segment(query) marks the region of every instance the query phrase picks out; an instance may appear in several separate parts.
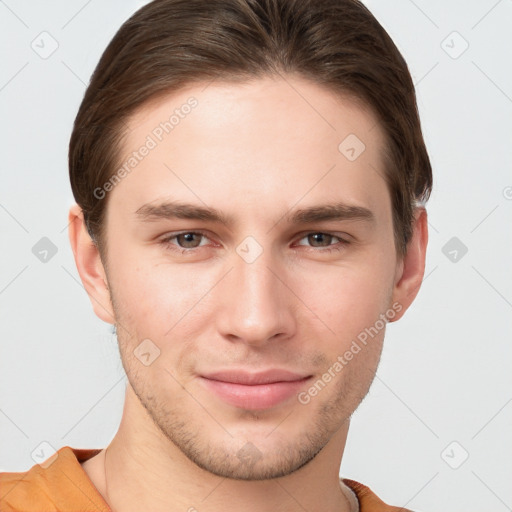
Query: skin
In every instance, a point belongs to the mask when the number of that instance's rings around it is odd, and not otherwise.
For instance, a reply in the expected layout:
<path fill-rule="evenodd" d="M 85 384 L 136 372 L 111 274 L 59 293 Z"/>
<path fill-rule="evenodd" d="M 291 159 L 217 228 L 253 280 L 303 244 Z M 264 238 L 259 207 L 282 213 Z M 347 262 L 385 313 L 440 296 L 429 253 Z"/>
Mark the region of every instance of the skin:
<path fill-rule="evenodd" d="M 113 511 L 185 511 L 193 507 L 202 512 L 226 509 L 293 511 L 299 506 L 307 510 L 344 511 L 357 509 L 353 493 L 338 480 L 350 419 L 372 383 L 381 355 L 384 327 L 305 405 L 294 396 L 272 407 L 256 411 L 228 404 L 203 386 L 199 375 L 222 369 L 242 368 L 252 372 L 276 367 L 312 377 L 302 390 L 307 391 L 350 347 L 359 334 L 392 309 L 396 322 L 413 302 L 423 279 L 427 241 L 427 215 L 422 207 L 416 212 L 413 236 L 404 259 L 397 256 L 394 245 L 391 202 L 383 167 L 384 136 L 374 116 L 360 105 L 294 75 L 239 83 L 195 84 L 144 106 L 131 117 L 122 159 L 141 146 L 154 128 L 193 95 L 199 103 L 109 194 L 106 221 L 108 255 L 104 262 L 85 229 L 79 206 L 70 208 L 70 239 L 77 267 L 96 314 L 105 321 L 116 324 L 122 361 L 129 381 L 121 424 L 111 444 L 82 466 Z M 215 208 L 232 218 L 232 223 L 170 218 L 143 220 L 135 213 L 145 204 L 156 205 L 169 199 Z M 286 217 L 298 209 L 337 201 L 370 209 L 375 220 L 340 219 L 290 225 Z M 356 134 L 367 148 L 355 161 L 349 161 L 337 148 L 348 134 Z M 159 349 L 161 354 L 147 367 L 134 354 L 134 349 L 147 338 Z M 236 250 L 248 235 L 255 239 L 263 252 L 250 264 Z M 175 237 L 165 244 L 164 236 L 201 230 L 205 236 Z M 245 458 L 239 456 L 248 446 L 252 449 Z M 187 255 L 180 252 L 180 245 L 189 247 Z M 325 252 L 336 245 L 340 251 Z"/>

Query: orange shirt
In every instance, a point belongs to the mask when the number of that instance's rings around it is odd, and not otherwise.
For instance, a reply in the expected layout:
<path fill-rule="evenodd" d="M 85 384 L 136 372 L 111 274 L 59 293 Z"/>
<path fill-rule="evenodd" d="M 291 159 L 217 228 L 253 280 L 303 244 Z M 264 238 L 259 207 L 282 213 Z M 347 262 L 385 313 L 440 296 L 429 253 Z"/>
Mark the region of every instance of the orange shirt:
<path fill-rule="evenodd" d="M 101 449 L 76 449 L 65 445 L 43 463 L 34 465 L 30 470 L 23 472 L 0 473 L 0 512 L 111 512 L 110 508 L 84 471 L 80 464 L 98 453 Z M 369 488 L 355 481 L 348 479 L 341 480 L 352 489 L 358 498 L 360 512 L 407 512 L 407 509 L 388 506 L 373 493 Z"/>

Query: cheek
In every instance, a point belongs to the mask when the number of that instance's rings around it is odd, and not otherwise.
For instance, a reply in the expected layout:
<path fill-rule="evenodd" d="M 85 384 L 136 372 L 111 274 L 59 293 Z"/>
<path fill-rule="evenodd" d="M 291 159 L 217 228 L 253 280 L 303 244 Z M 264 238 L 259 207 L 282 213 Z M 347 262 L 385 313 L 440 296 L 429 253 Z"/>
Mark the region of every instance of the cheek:
<path fill-rule="evenodd" d="M 295 279 L 297 294 L 314 314 L 323 322 L 325 329 L 333 332 L 336 338 L 344 340 L 357 335 L 360 331 L 374 323 L 381 313 L 385 312 L 388 306 L 391 290 L 388 283 L 389 271 L 377 262 L 364 266 L 328 267 L 314 272 L 298 271 Z"/>
<path fill-rule="evenodd" d="M 158 380 L 169 375 L 162 373 L 165 368 L 180 368 L 187 363 L 183 361 L 183 354 L 190 355 L 195 352 L 193 340 L 197 338 L 196 334 L 205 324 L 205 312 L 202 298 L 208 289 L 208 283 L 202 283 L 196 279 L 192 284 L 190 272 L 180 271 L 163 264 L 143 264 L 141 259 L 131 261 L 139 261 L 136 265 L 130 264 L 130 258 L 126 258 L 112 274 L 112 291 L 116 304 L 116 319 L 123 328 L 118 328 L 118 337 L 123 365 L 132 382 L 143 395 L 144 383 L 154 379 Z M 151 357 L 157 354 L 156 359 L 147 367 L 137 357 L 143 352 L 149 352 Z M 178 391 L 178 385 L 171 377 L 167 386 L 171 390 Z"/>
<path fill-rule="evenodd" d="M 202 271 L 192 265 L 170 265 L 166 263 L 145 261 L 148 255 L 140 254 L 129 259 L 126 255 L 118 260 L 120 263 L 111 274 L 118 309 L 117 313 L 121 322 L 124 320 L 137 337 L 153 337 L 158 341 L 172 335 L 172 331 L 178 329 L 182 331 L 193 319 L 197 320 L 197 316 L 205 313 L 204 308 L 207 301 L 201 300 L 215 284 L 217 277 L 210 272 Z M 197 325 L 196 321 L 191 325 Z"/>

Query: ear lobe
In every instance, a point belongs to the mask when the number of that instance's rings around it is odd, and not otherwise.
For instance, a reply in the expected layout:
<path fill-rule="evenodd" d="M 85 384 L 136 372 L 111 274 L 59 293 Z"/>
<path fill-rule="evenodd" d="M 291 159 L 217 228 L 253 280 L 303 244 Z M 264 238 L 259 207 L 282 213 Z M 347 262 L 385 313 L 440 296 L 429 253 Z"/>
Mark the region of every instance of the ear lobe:
<path fill-rule="evenodd" d="M 76 203 L 70 208 L 68 217 L 69 223 L 68 234 L 77 269 L 85 289 L 91 301 L 95 314 L 102 320 L 111 324 L 115 324 L 115 318 L 108 287 L 106 273 L 97 247 L 91 238 L 86 228 L 82 210 Z"/>
<path fill-rule="evenodd" d="M 415 298 L 421 286 L 424 276 L 426 252 L 428 241 L 428 232 L 427 213 L 424 207 L 417 207 L 415 214 L 415 219 L 413 227 L 413 234 L 407 247 L 407 251 L 405 255 L 397 264 L 392 297 L 393 303 L 397 302 L 403 307 L 400 311 L 391 321 L 395 321 L 402 317 Z"/>

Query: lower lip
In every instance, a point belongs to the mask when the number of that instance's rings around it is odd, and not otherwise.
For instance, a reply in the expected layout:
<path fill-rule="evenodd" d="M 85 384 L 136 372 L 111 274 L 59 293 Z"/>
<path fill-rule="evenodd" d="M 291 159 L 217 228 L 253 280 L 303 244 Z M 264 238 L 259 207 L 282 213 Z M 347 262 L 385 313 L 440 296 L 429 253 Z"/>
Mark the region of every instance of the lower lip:
<path fill-rule="evenodd" d="M 208 379 L 201 376 L 201 380 L 208 389 L 214 393 L 224 401 L 239 408 L 255 410 L 260 410 L 273 407 L 283 402 L 299 392 L 309 377 L 296 381 L 277 382 L 273 383 L 253 385 L 246 385 Z"/>

